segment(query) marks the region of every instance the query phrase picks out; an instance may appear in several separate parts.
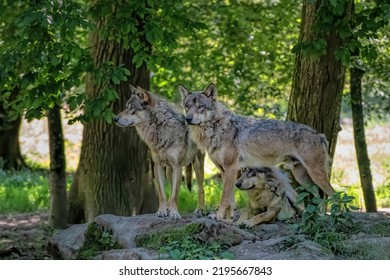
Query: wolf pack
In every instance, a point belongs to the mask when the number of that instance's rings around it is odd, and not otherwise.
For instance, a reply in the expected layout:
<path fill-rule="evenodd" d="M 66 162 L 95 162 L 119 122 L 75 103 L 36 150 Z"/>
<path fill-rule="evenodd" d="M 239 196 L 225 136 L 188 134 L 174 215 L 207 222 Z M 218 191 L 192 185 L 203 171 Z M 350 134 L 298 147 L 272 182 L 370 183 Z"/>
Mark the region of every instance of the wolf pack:
<path fill-rule="evenodd" d="M 204 162 L 206 152 L 221 174 L 223 189 L 218 209 L 214 212 L 208 215 L 209 218 L 249 228 L 265 222 L 288 219 L 300 213 L 305 207 L 298 203 L 298 195 L 292 186 L 291 181 L 285 170 L 289 170 L 291 175 L 300 185 L 311 184 L 317 185 L 326 195 L 331 195 L 334 191 L 329 181 L 328 170 L 329 165 L 328 144 L 326 137 L 306 125 L 293 122 L 244 116 L 235 113 L 218 100 L 216 84 L 211 83 L 205 90 L 192 91 L 180 84 L 178 89 L 182 98 L 182 109 L 159 96 L 138 86 L 130 86 L 131 96 L 126 105 L 125 109 L 114 118 L 115 124 L 121 127 L 134 127 L 141 138 L 150 149 L 156 186 L 159 200 L 159 205 L 156 216 L 177 219 L 181 218 L 178 208 L 178 200 L 183 168 L 191 167 L 194 171 L 198 188 L 198 202 L 195 213 L 202 216 L 205 212 L 204 173 Z M 237 221 L 234 221 L 235 202 L 234 195 L 234 187 L 248 193 L 248 207 L 242 211 Z M 167 200 L 164 189 L 166 178 L 171 186 L 170 196 Z"/>

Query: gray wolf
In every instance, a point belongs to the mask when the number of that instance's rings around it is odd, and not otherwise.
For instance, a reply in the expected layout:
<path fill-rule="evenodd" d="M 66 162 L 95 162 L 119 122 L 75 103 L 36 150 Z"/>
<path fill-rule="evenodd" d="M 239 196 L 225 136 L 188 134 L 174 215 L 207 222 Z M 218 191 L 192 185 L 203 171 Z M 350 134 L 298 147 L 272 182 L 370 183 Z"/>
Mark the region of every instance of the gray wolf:
<path fill-rule="evenodd" d="M 126 105 L 126 109 L 120 113 L 114 118 L 114 122 L 121 127 L 125 127 L 134 126 L 140 137 L 147 145 L 150 149 L 152 158 L 154 165 L 154 171 L 159 199 L 159 207 L 156 215 L 162 217 L 180 218 L 177 205 L 180 184 L 182 176 L 182 168 L 192 163 L 198 183 L 198 205 L 196 212 L 201 213 L 204 208 L 204 192 L 203 188 L 204 172 L 204 154 L 199 150 L 194 142 L 190 139 L 190 135 L 185 120 L 184 115 L 162 98 L 139 87 L 136 88 L 130 85 L 130 89 L 132 94 Z M 172 186 L 170 198 L 168 202 L 164 191 L 164 186 L 165 174 Z"/>
<path fill-rule="evenodd" d="M 334 191 L 328 179 L 328 165 L 327 142 L 326 137 L 308 126 L 292 122 L 276 120 L 254 118 L 237 115 L 229 110 L 217 100 L 217 93 L 216 86 L 212 83 L 205 90 L 193 92 L 186 89 L 183 85 L 179 85 L 179 92 L 181 93 L 186 114 L 186 120 L 189 125 L 192 137 L 197 145 L 207 151 L 212 162 L 217 166 L 221 173 L 224 186 L 218 211 L 209 217 L 217 220 L 232 219 L 234 207 L 234 196 L 233 187 L 240 164 L 239 159 L 244 167 L 271 167 L 285 163 L 290 168 L 295 179 L 301 184 L 309 183 L 308 178 L 322 189 L 326 194 L 331 195 Z"/>
<path fill-rule="evenodd" d="M 235 223 L 235 225 L 250 228 L 259 224 L 277 219 L 278 220 L 287 220 L 304 210 L 303 205 L 296 205 L 298 195 L 291 186 L 287 175 L 278 168 L 274 167 L 262 167 L 260 168 L 244 168 L 239 178 L 236 183 L 236 187 L 247 192 L 248 196 L 248 208 L 242 212 L 239 219 Z"/>

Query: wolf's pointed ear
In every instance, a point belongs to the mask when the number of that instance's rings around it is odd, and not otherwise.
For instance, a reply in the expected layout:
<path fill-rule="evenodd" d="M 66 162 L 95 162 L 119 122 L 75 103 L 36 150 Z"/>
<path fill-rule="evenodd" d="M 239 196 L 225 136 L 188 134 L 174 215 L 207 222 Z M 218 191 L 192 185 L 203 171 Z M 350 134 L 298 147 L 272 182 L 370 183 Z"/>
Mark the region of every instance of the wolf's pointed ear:
<path fill-rule="evenodd" d="M 215 101 L 217 98 L 217 91 L 216 87 L 214 83 L 211 83 L 206 89 L 204 92 L 204 96 L 205 94 L 208 98 L 212 98 Z"/>
<path fill-rule="evenodd" d="M 129 87 L 132 94 L 136 93 L 137 89 L 137 87 L 136 89 L 133 85 L 129 84 Z"/>
<path fill-rule="evenodd" d="M 182 84 L 179 84 L 178 88 L 183 100 L 190 94 L 190 90 L 189 92 Z"/>
<path fill-rule="evenodd" d="M 137 94 L 145 103 L 149 105 L 153 105 L 153 98 L 149 92 L 138 86 L 137 87 Z"/>

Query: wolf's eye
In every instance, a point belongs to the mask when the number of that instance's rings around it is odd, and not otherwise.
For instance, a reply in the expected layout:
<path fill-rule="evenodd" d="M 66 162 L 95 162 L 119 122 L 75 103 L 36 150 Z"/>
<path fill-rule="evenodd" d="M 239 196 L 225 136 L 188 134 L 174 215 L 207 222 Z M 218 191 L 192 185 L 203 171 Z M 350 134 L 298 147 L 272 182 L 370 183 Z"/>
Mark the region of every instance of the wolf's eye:
<path fill-rule="evenodd" d="M 198 109 L 203 109 L 205 106 L 206 105 L 200 104 L 198 107 Z"/>
<path fill-rule="evenodd" d="M 248 177 L 253 177 L 257 174 L 255 172 L 251 171 L 248 173 Z"/>
<path fill-rule="evenodd" d="M 189 110 L 190 108 L 190 106 L 186 104 L 185 107 L 186 110 Z"/>

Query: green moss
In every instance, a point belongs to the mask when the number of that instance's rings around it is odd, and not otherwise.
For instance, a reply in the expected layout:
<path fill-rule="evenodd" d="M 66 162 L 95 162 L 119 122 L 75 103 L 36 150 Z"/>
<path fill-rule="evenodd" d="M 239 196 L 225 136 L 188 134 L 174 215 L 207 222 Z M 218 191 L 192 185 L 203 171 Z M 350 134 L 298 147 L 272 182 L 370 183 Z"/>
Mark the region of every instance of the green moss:
<path fill-rule="evenodd" d="M 101 226 L 94 222 L 89 224 L 85 233 L 85 237 L 86 239 L 83 245 L 79 251 L 77 255 L 77 259 L 92 259 L 99 254 L 104 251 L 114 249 L 118 249 L 122 248 L 113 235 L 112 231 Z"/>
<path fill-rule="evenodd" d="M 158 250 L 165 245 L 171 242 L 176 240 L 180 240 L 188 238 L 201 231 L 203 226 L 200 224 L 193 223 L 183 227 L 166 229 L 167 230 L 159 230 L 149 233 L 143 234 L 136 236 L 135 241 L 138 247 L 142 247 L 154 250 Z"/>
<path fill-rule="evenodd" d="M 159 259 L 188 259 L 192 260 L 199 259 L 234 259 L 235 257 L 230 253 L 226 252 L 227 246 L 222 242 L 204 242 L 197 239 L 194 235 L 202 231 L 203 225 L 199 223 L 192 223 L 185 226 L 177 228 L 172 228 L 164 230 L 157 230 L 153 232 L 139 235 L 135 239 L 137 246 L 158 251 L 159 255 Z"/>

